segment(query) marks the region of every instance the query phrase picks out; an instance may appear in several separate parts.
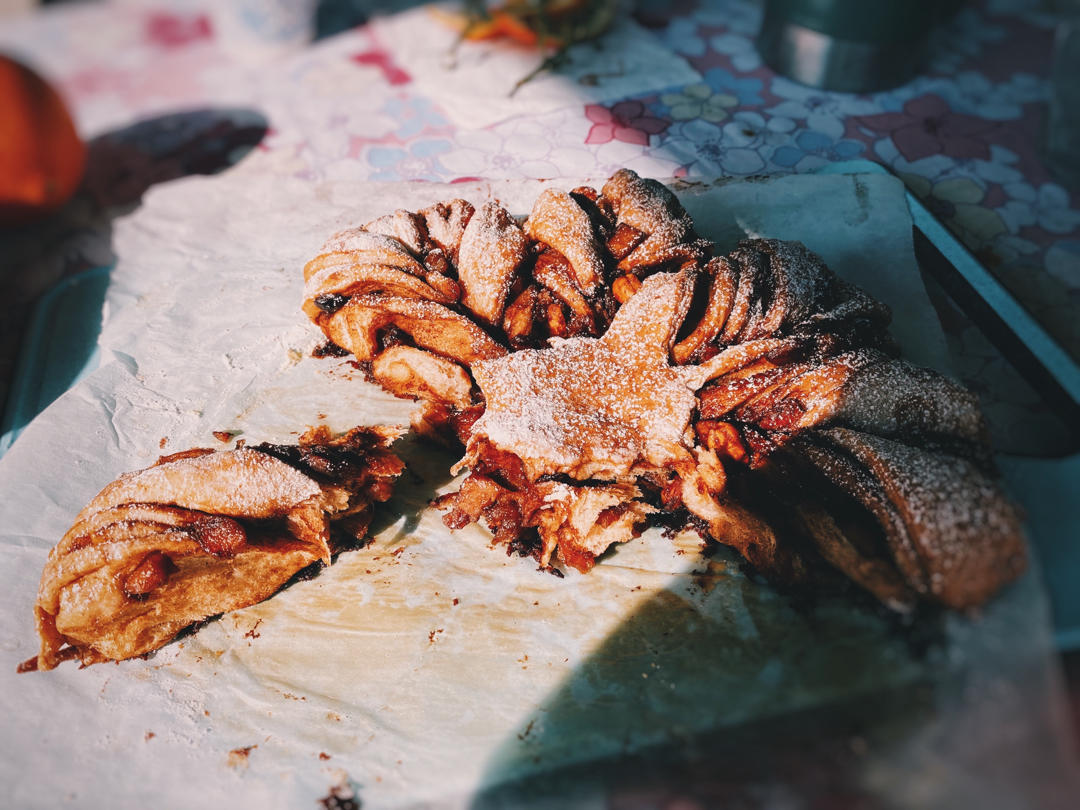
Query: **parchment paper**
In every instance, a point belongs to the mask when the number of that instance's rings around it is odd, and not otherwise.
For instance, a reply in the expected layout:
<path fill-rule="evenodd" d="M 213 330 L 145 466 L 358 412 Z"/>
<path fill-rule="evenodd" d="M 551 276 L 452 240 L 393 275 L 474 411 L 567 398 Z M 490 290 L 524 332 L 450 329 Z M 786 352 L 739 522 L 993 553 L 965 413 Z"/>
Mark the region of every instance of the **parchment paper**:
<path fill-rule="evenodd" d="M 0 701 L 4 713 L 0 773 L 13 807 L 312 807 L 335 784 L 348 784 L 368 807 L 591 806 L 616 794 L 666 785 L 690 762 L 702 762 L 701 780 L 719 779 L 732 796 L 802 808 L 837 782 L 877 807 L 1051 806 L 1067 797 L 1075 767 L 1052 659 L 1044 594 L 1034 571 L 976 617 L 929 616 L 906 628 L 866 603 L 840 596 L 805 605 L 746 576 L 734 557 L 685 532 L 672 540 L 653 530 L 604 558 L 591 574 L 556 578 L 488 546 L 489 536 L 476 526 L 451 534 L 426 502 L 448 486 L 449 453 L 407 439 L 399 447 L 411 466 L 364 550 L 342 554 L 331 568 L 255 607 L 228 615 L 146 660 L 15 676 L 14 665 L 36 652 L 31 610 L 44 556 L 86 500 L 121 472 L 145 466 L 162 452 L 217 444 L 210 431 L 237 430 L 247 441 L 287 441 L 310 424 L 406 423 L 410 406 L 368 385 L 345 361 L 310 358 L 321 337 L 300 313 L 301 266 L 330 232 L 400 207 L 414 209 L 438 199 L 499 197 L 515 213 L 527 212 L 543 182 L 448 185 L 311 184 L 238 172 L 155 187 L 140 210 L 116 226 L 117 256 L 102 338 L 105 365 L 31 424 L 1 462 Z M 704 233 L 728 244 L 742 233 L 803 239 L 842 275 L 869 288 L 906 315 L 895 330 L 910 357 L 945 368 L 944 342 L 915 268 L 902 188 L 892 177 L 787 177 L 686 187 L 683 198 Z"/>

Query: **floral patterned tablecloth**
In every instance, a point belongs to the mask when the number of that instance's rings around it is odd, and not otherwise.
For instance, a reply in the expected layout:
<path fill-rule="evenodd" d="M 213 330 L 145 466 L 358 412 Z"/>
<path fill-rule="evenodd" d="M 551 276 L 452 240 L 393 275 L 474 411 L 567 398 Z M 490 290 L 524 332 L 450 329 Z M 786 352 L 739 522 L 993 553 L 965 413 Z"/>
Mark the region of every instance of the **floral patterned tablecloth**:
<path fill-rule="evenodd" d="M 831 162 L 863 157 L 883 164 L 899 176 L 1074 356 L 1080 355 L 1080 193 L 1069 191 L 1048 172 L 1040 152 L 1056 17 L 1023 0 L 978 0 L 967 5 L 938 36 L 923 76 L 888 92 L 854 95 L 813 90 L 778 75 L 763 63 L 753 44 L 763 10 L 752 0 L 641 0 L 625 22 L 639 35 L 660 41 L 663 67 L 649 72 L 626 55 L 627 68 L 650 82 L 634 95 L 603 93 L 609 73 L 570 69 L 557 94 L 524 91 L 518 103 L 473 116 L 468 96 L 440 91 L 430 58 L 402 28 L 399 18 L 377 17 L 286 57 L 260 62 L 240 58 L 215 33 L 209 6 L 194 0 L 129 1 L 57 7 L 0 23 L 0 49 L 21 56 L 61 87 L 92 149 L 85 189 L 61 218 L 3 240 L 13 272 L 2 281 L 13 316 L 3 328 L 2 378 L 8 380 L 26 305 L 57 278 L 110 261 L 109 221 L 132 206 L 150 184 L 189 173 L 217 171 L 243 157 L 241 169 L 310 178 L 453 181 L 477 178 L 601 176 L 622 165 L 656 177 L 731 177 L 813 171 Z M 1037 453 L 1061 451 L 1063 428 L 965 316 L 940 295 L 940 310 L 962 379 L 982 395 L 1001 447 Z M 588 61 L 604 43 L 579 47 L 579 64 Z"/>

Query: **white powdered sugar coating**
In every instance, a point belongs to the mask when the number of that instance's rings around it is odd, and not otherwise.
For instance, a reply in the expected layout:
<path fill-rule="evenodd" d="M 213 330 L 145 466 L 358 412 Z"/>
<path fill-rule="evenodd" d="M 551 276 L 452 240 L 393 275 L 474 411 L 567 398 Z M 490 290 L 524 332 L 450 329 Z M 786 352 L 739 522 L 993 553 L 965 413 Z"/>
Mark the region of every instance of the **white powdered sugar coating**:
<path fill-rule="evenodd" d="M 500 449 L 512 451 L 524 460 L 533 477 L 546 473 L 566 473 L 578 478 L 613 477 L 624 474 L 640 459 L 660 465 L 671 456 L 671 447 L 680 445 L 696 399 L 675 370 L 663 367 L 642 368 L 634 362 L 634 353 L 621 352 L 592 339 L 574 338 L 549 349 L 518 352 L 501 359 L 478 364 L 473 371 L 488 401 L 488 408 L 474 429 L 474 435 L 483 435 Z"/>
<path fill-rule="evenodd" d="M 899 442 L 843 428 L 831 428 L 816 433 L 804 447 L 808 457 L 830 479 L 872 512 L 884 531 L 891 555 L 907 582 L 923 594 L 952 609 L 962 610 L 980 605 L 1024 570 L 1026 554 L 1018 513 L 992 481 L 967 459 L 914 448 Z"/>
<path fill-rule="evenodd" d="M 816 306 L 833 282 L 834 276 L 826 267 L 821 259 L 806 248 L 801 242 L 763 239 L 754 241 L 754 247 L 767 255 L 773 282 L 773 299 L 765 319 L 774 332 L 797 324 L 815 311 Z"/>
<path fill-rule="evenodd" d="M 322 247 L 320 254 L 340 252 L 358 254 L 357 260 L 377 261 L 391 265 L 412 268 L 418 272 L 423 269 L 417 260 L 405 245 L 395 237 L 365 230 L 363 226 L 339 232 L 330 238 Z"/>
<path fill-rule="evenodd" d="M 497 202 L 489 201 L 480 207 L 469 221 L 461 238 L 459 253 L 458 276 L 464 291 L 462 304 L 489 323 L 497 323 L 501 317 L 514 274 L 526 255 L 528 242 L 524 232 L 515 219 Z"/>
<path fill-rule="evenodd" d="M 427 245 L 426 226 L 421 227 L 424 220 L 416 214 L 403 209 L 398 209 L 393 213 L 382 216 L 364 225 L 363 229 L 369 232 L 393 237 L 399 240 L 414 254 L 419 256 L 423 254 Z"/>
<path fill-rule="evenodd" d="M 673 193 L 662 184 L 654 180 L 640 178 L 635 172 L 623 169 L 617 172 L 604 184 L 602 193 L 611 203 L 619 223 L 627 225 L 645 234 L 646 238 L 629 254 L 619 262 L 620 268 L 628 270 L 639 265 L 647 265 L 663 260 L 666 252 L 685 240 L 693 232 L 693 222 Z"/>
<path fill-rule="evenodd" d="M 475 210 L 470 202 L 460 199 L 445 201 L 420 210 L 418 214 L 423 216 L 430 239 L 445 252 L 446 256 L 455 264 L 458 260 L 458 249 L 465 229 Z"/>
<path fill-rule="evenodd" d="M 565 256 L 572 266 L 576 280 L 583 291 L 587 293 L 594 291 L 604 278 L 604 265 L 600 255 L 599 245 L 588 215 L 567 192 L 547 188 L 538 198 L 525 225 L 525 231 L 529 236 L 554 248 Z"/>
<path fill-rule="evenodd" d="M 379 263 L 362 263 L 348 256 L 343 256 L 340 261 L 330 263 L 314 272 L 305 283 L 304 299 L 311 301 L 322 295 L 347 293 L 355 296 L 369 292 L 387 292 L 398 295 L 409 295 L 428 300 L 445 301 L 446 297 L 426 283 L 422 278 L 394 267 Z"/>
<path fill-rule="evenodd" d="M 860 370 L 848 382 L 843 402 L 833 419 L 836 423 L 883 436 L 912 436 L 916 439 L 928 435 L 954 436 L 976 444 L 984 440 L 986 429 L 976 396 L 942 375 L 899 360 L 889 360 Z"/>
<path fill-rule="evenodd" d="M 483 437 L 500 449 L 514 453 L 524 460 L 529 477 L 559 473 L 582 479 L 593 477 L 618 478 L 643 465 L 656 467 L 689 457 L 686 433 L 696 401 L 687 373 L 670 365 L 667 353 L 689 301 L 689 285 L 683 274 L 659 274 L 648 278 L 642 288 L 619 312 L 603 339 L 575 338 L 559 341 L 547 349 L 521 351 L 473 366 L 474 375 L 487 401 L 487 410 L 474 426 L 467 463 L 478 439 Z"/>
<path fill-rule="evenodd" d="M 916 552 L 928 570 L 930 591 L 949 607 L 961 608 L 980 603 L 1023 568 L 1024 548 L 1018 514 L 993 483 L 967 460 L 949 455 L 924 451 L 887 439 L 843 429 L 830 429 L 824 434 L 862 463 L 901 515 Z"/>
<path fill-rule="evenodd" d="M 273 457 L 251 449 L 242 448 L 172 461 L 122 476 L 103 490 L 82 511 L 75 522 L 82 520 L 100 509 L 135 502 L 169 504 L 216 514 L 262 518 L 279 516 L 303 502 L 320 494 L 322 489 L 315 481 L 291 466 Z"/>
<path fill-rule="evenodd" d="M 632 171 L 624 169 L 615 173 L 604 185 L 601 194 L 611 202 L 619 221 L 647 234 L 663 229 L 682 225 L 684 233 L 690 226 L 689 217 L 676 197 L 667 187 L 655 180 L 641 178 Z"/>

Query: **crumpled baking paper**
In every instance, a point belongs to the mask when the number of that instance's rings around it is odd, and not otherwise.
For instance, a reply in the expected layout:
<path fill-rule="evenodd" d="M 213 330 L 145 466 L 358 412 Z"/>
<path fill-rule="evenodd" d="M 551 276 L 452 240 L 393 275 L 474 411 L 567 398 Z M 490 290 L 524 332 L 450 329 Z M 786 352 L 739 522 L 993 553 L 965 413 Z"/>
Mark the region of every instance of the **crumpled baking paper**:
<path fill-rule="evenodd" d="M 671 539 L 654 530 L 608 554 L 589 575 L 539 573 L 533 560 L 506 557 L 476 525 L 452 534 L 427 502 L 453 486 L 447 471 L 455 455 L 408 438 L 399 445 L 410 466 L 393 499 L 376 517 L 373 543 L 259 605 L 227 615 L 144 660 L 16 675 L 14 665 L 36 653 L 32 606 L 44 556 L 88 499 L 122 472 L 147 466 L 160 453 L 218 444 L 211 431 L 229 429 L 248 441 L 287 441 L 312 424 L 406 423 L 411 406 L 369 385 L 345 360 L 310 357 L 321 336 L 301 314 L 302 265 L 330 233 L 400 207 L 414 209 L 447 197 L 499 198 L 515 213 L 526 213 L 544 183 L 511 181 L 446 186 L 312 183 L 236 172 L 154 187 L 139 210 L 115 226 L 116 255 L 101 343 L 104 366 L 31 423 L 0 464 L 0 645 L 5 663 L 0 669 L 0 778 L 12 807 L 312 807 L 333 789 L 351 790 L 371 808 L 547 806 L 584 807 L 703 784 L 726 799 L 807 808 L 818 794 L 840 789 L 887 807 L 1052 806 L 1067 793 L 1075 768 L 1052 651 L 1045 596 L 1034 571 L 975 616 L 925 616 L 910 627 L 846 596 L 802 604 L 745 574 L 733 555 L 685 532 Z M 784 178 L 681 186 L 680 193 L 704 233 L 728 247 L 742 234 L 802 239 L 843 276 L 870 289 L 904 315 L 894 329 L 910 358 L 945 368 L 944 342 L 915 266 L 902 186 L 892 178 L 874 175 Z"/>

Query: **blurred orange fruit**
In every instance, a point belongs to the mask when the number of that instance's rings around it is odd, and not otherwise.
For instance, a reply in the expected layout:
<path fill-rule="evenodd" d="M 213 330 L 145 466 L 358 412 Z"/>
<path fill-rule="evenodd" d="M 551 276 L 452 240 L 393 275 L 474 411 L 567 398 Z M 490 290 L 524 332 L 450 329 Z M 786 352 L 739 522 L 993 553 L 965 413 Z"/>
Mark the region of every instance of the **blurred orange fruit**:
<path fill-rule="evenodd" d="M 86 149 L 60 96 L 41 76 L 15 61 L 0 55 L 0 225 L 22 224 L 56 210 L 69 200 L 79 186 L 85 166 Z"/>

